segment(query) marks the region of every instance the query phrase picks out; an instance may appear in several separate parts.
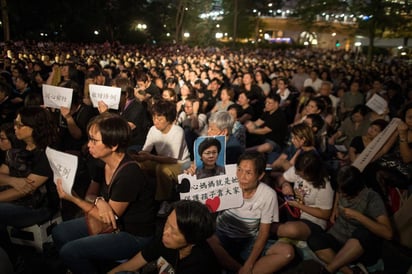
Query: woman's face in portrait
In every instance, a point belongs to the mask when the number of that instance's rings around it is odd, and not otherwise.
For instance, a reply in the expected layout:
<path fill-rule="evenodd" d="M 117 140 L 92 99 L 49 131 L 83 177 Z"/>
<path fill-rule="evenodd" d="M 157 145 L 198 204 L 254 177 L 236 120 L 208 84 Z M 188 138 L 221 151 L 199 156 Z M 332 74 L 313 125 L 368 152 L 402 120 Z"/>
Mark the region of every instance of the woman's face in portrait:
<path fill-rule="evenodd" d="M 206 149 L 203 152 L 201 156 L 201 159 L 205 168 L 210 167 L 212 167 L 211 168 L 215 166 L 219 153 L 218 148 L 215 146 L 211 146 Z"/>

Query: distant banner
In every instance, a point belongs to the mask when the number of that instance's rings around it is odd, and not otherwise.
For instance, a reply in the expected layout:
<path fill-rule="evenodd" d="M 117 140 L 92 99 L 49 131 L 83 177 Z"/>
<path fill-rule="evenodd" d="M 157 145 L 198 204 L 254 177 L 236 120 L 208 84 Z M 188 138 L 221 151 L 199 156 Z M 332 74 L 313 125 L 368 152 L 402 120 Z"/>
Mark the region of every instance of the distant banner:
<path fill-rule="evenodd" d="M 60 109 L 60 107 L 64 107 L 69 109 L 71 108 L 73 89 L 43 84 L 42 87 L 43 101 L 45 106 L 51 108 Z"/>
<path fill-rule="evenodd" d="M 99 103 L 97 102 L 102 101 L 107 105 L 109 109 L 115 109 L 115 110 L 119 109 L 119 105 L 121 93 L 121 88 L 98 85 L 91 84 L 89 87 L 89 93 L 91 101 L 92 101 L 93 107 L 97 108 Z"/>
<path fill-rule="evenodd" d="M 370 163 L 373 158 L 377 153 L 389 139 L 394 132 L 397 128 L 401 120 L 398 118 L 393 118 L 383 131 L 376 136 L 361 153 L 355 160 L 352 165 L 359 169 L 362 172 L 366 166 Z"/>
<path fill-rule="evenodd" d="M 240 207 L 243 202 L 243 198 L 242 191 L 239 186 L 238 180 L 236 174 L 237 165 L 235 164 L 225 166 L 226 173 L 223 175 L 219 175 L 196 180 L 196 175 L 181 174 L 177 177 L 179 183 L 178 188 L 181 200 L 194 200 L 199 201 L 206 205 L 210 210 L 212 212 L 220 211 L 226 209 Z"/>

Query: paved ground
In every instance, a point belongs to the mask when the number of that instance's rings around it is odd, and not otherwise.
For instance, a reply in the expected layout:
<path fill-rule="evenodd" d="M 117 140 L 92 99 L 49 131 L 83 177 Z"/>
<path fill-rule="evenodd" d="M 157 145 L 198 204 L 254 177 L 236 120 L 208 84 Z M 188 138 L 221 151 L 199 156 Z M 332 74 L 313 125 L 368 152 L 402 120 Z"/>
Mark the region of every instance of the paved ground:
<path fill-rule="evenodd" d="M 19 260 L 18 269 L 16 269 L 16 273 L 27 274 L 48 273 L 59 274 L 65 274 L 66 270 L 59 258 L 57 253 L 52 244 L 47 244 L 42 254 L 36 253 L 31 247 L 15 246 L 21 256 Z M 412 250 L 404 248 L 392 242 L 385 242 L 383 249 L 382 257 L 385 267 L 385 272 L 374 272 L 377 273 L 398 274 L 412 274 L 412 270 L 408 273 L 408 269 L 412 266 Z M 307 260 L 303 261 L 298 258 L 289 267 L 281 272 L 285 274 L 300 273 L 306 274 L 319 273 L 320 266 L 315 260 Z M 64 204 L 65 211 L 62 213 L 64 219 L 69 219 L 79 214 L 81 214 L 75 206 L 70 204 Z M 162 226 L 165 220 L 164 218 L 158 218 L 157 233 L 161 233 Z"/>
<path fill-rule="evenodd" d="M 18 247 L 23 260 L 21 260 L 20 269 L 17 270 L 17 273 L 26 274 L 49 273 L 60 274 L 65 274 L 66 270 L 58 257 L 58 256 L 52 245 L 47 245 L 43 254 L 36 253 L 33 249 L 26 247 Z M 383 258 L 385 266 L 385 272 L 374 272 L 376 273 L 399 274 L 403 274 L 407 273 L 412 264 L 412 250 L 408 250 L 404 248 L 397 246 L 390 242 L 386 242 L 383 249 Z M 300 273 L 304 274 L 319 273 L 320 266 L 315 260 L 310 260 L 302 261 L 297 258 L 294 263 L 282 272 L 280 272 L 285 274 Z"/>

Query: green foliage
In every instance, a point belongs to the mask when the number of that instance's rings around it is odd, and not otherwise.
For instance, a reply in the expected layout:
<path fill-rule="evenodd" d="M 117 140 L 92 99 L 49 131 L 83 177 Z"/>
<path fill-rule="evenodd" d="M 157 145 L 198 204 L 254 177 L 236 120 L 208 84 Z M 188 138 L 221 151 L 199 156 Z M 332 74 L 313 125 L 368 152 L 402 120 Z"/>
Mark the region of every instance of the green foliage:
<path fill-rule="evenodd" d="M 246 38 L 253 37 L 257 20 L 256 14 L 253 14 L 253 9 L 255 8 L 256 2 L 254 1 L 242 0 L 238 0 L 237 17 L 237 38 Z M 223 19 L 221 23 L 223 31 L 229 34 L 227 35 L 233 38 L 234 34 L 234 27 L 235 7 L 235 1 L 231 0 L 223 0 L 222 5 L 225 12 Z"/>

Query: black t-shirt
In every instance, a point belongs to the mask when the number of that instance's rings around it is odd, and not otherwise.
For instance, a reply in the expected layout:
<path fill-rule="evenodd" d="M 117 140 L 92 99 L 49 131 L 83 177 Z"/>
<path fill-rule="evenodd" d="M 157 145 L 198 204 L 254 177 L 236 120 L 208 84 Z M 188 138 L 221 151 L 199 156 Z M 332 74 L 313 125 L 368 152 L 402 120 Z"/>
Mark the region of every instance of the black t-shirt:
<path fill-rule="evenodd" d="M 11 98 L 9 97 L 2 102 L 0 102 L 0 124 L 6 123 L 9 122 L 13 122 L 16 116 L 16 112 L 17 108 L 11 102 Z"/>
<path fill-rule="evenodd" d="M 247 108 L 243 109 L 242 108 L 242 113 L 238 116 L 240 117 L 244 115 L 245 114 L 249 114 L 251 118 L 249 119 L 253 121 L 257 120 L 258 117 L 256 115 L 254 110 L 252 106 L 249 105 Z"/>
<path fill-rule="evenodd" d="M 277 143 L 278 145 L 283 146 L 285 141 L 286 136 L 288 132 L 288 126 L 286 118 L 283 112 L 279 109 L 278 110 L 274 112 L 271 114 L 268 112 L 264 112 L 262 115 L 261 119 L 265 122 L 264 125 L 265 126 L 271 129 L 272 131 L 266 134 L 265 137 Z"/>
<path fill-rule="evenodd" d="M 34 207 L 48 207 L 54 211 L 58 209 L 59 199 L 55 185 L 53 181 L 53 173 L 44 150 L 36 148 L 36 149 L 30 151 L 25 149 L 11 149 L 7 152 L 5 162 L 9 169 L 9 175 L 13 177 L 24 178 L 31 174 L 46 177 L 48 178 L 45 183 L 38 188 L 35 192 L 39 192 L 46 193 L 46 195 L 42 195 L 38 193 L 34 193 L 30 195 L 38 195 L 37 199 L 42 199 L 42 201 L 36 201 Z M 15 202 L 24 205 L 29 205 L 28 200 L 32 200 L 28 195 Z"/>
<path fill-rule="evenodd" d="M 144 237 L 153 235 L 155 231 L 156 212 L 154 196 L 155 186 L 146 177 L 138 165 L 127 153 L 120 163 L 118 169 L 113 176 L 112 181 L 109 185 L 102 181 L 100 193 L 106 201 L 111 200 L 119 202 L 129 202 L 129 204 L 123 215 L 119 217 L 118 224 L 121 230 L 131 233 L 131 234 Z M 99 178 L 94 178 L 97 183 Z M 104 175 L 103 178 L 99 176 L 104 181 Z"/>
<path fill-rule="evenodd" d="M 214 97 L 211 90 L 206 90 L 204 100 L 208 102 L 205 112 L 207 113 L 211 111 L 216 104 L 219 99 L 220 101 L 220 94 L 221 94 L 220 90 L 217 92 L 215 96 Z"/>
<path fill-rule="evenodd" d="M 358 154 L 362 152 L 364 150 L 365 146 L 362 139 L 362 136 L 357 136 L 353 138 L 350 144 L 350 147 L 353 147 L 355 150 L 356 154 Z"/>
<path fill-rule="evenodd" d="M 152 95 L 150 96 L 152 97 L 156 96 L 160 96 L 161 92 L 160 90 L 155 84 L 151 83 L 150 83 L 149 87 L 145 90 L 145 93 Z"/>
<path fill-rule="evenodd" d="M 76 112 L 72 114 L 73 119 L 81 131 L 82 135 L 80 139 L 73 138 L 68 129 L 67 121 L 60 115 L 59 127 L 61 140 L 59 149 L 63 151 L 73 150 L 80 151 L 82 147 L 86 143 L 88 139 L 87 130 L 87 126 L 89 122 L 92 118 L 98 114 L 95 109 L 90 106 L 83 104 L 81 104 L 79 108 Z"/>
<path fill-rule="evenodd" d="M 166 248 L 162 243 L 161 238 L 157 238 L 150 244 L 145 247 L 142 251 L 143 258 L 148 262 L 151 262 L 157 260 L 161 257 L 175 270 L 172 273 L 169 269 L 167 273 L 182 274 L 220 274 L 221 270 L 213 252 L 206 242 L 198 245 L 194 245 L 189 256 L 179 260 L 179 252 L 178 250 Z"/>
<path fill-rule="evenodd" d="M 141 145 L 143 146 L 146 139 L 147 133 L 151 126 L 151 122 L 148 118 L 146 106 L 137 100 L 133 100 L 123 111 L 120 115 L 124 118 L 129 122 L 133 123 L 136 127 L 132 131 L 132 138 L 130 144 L 133 145 Z"/>

